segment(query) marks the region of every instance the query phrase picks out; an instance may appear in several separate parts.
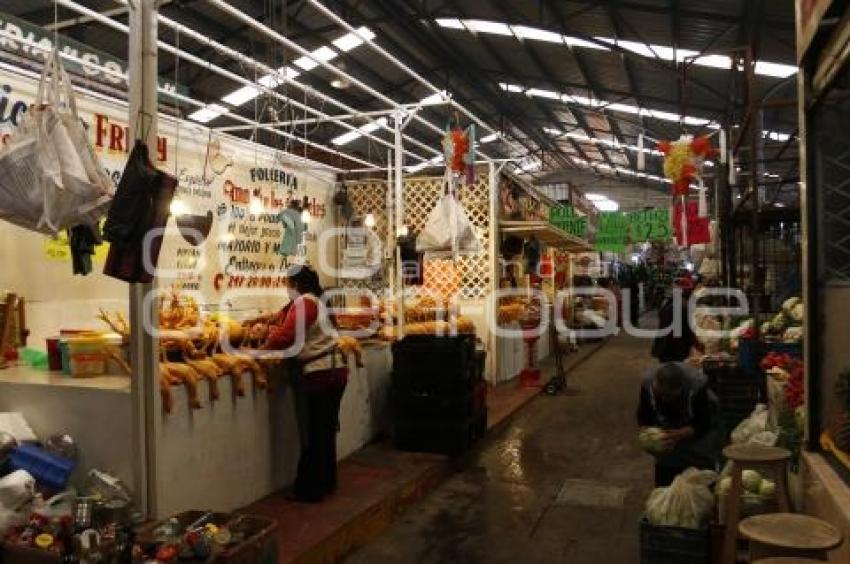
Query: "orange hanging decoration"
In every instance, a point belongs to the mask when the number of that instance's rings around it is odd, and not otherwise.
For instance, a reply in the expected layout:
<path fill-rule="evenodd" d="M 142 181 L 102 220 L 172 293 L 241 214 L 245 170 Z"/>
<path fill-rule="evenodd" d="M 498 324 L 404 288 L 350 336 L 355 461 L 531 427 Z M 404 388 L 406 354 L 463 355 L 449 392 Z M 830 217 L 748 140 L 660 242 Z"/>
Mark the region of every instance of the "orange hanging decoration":
<path fill-rule="evenodd" d="M 452 158 L 450 165 L 453 172 L 462 173 L 466 171 L 465 156 L 469 149 L 469 137 L 463 129 L 459 128 L 453 129 L 451 134 L 453 147 Z"/>
<path fill-rule="evenodd" d="M 705 136 L 694 138 L 684 135 L 675 141 L 662 141 L 658 143 L 658 149 L 665 155 L 663 168 L 665 176 L 673 183 L 673 192 L 675 196 L 687 196 L 691 183 L 699 176 L 699 170 L 704 160 L 712 158 L 716 153 L 710 142 L 709 138 Z"/>

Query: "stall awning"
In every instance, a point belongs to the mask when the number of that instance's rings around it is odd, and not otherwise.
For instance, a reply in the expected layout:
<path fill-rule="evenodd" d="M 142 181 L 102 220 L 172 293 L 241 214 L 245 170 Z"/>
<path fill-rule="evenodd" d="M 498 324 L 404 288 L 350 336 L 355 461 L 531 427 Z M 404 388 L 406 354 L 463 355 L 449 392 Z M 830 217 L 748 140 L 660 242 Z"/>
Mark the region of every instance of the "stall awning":
<path fill-rule="evenodd" d="M 564 249 L 571 252 L 584 252 L 592 250 L 592 246 L 585 240 L 570 234 L 544 221 L 501 221 L 498 226 L 503 235 L 512 235 L 523 238 L 533 236 L 548 245 Z"/>

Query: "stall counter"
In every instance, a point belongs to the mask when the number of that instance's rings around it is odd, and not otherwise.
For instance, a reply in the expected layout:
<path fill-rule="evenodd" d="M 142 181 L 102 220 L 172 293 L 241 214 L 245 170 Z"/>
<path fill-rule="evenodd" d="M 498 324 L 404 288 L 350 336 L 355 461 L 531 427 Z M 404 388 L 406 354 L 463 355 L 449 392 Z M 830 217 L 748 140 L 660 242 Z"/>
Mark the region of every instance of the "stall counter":
<path fill-rule="evenodd" d="M 174 411 L 157 417 L 154 427 L 156 449 L 154 462 L 157 472 L 154 496 L 157 501 L 154 510 L 159 517 L 201 506 L 227 512 L 242 507 L 294 482 L 300 448 L 293 389 L 285 370 L 282 366 L 270 374 L 271 390 L 262 392 L 248 385 L 245 397 L 234 397 L 230 377 L 219 380 L 221 399 L 211 404 L 204 395 L 207 391 L 205 383 L 201 387 L 202 410 L 190 410 L 183 387 L 173 387 Z M 366 444 L 387 429 L 389 384 L 391 367 L 390 348 L 386 343 L 364 343 L 363 357 L 364 367 L 359 369 L 351 363 L 349 381 L 344 394 L 340 411 L 340 432 L 337 437 L 338 457 L 343 458 Z M 156 409 L 160 414 L 159 396 Z"/>
<path fill-rule="evenodd" d="M 230 377 L 219 380 L 221 399 L 210 403 L 206 382 L 198 385 L 203 408 L 190 411 L 184 387 L 173 387 L 174 410 L 169 414 L 162 413 L 159 393 L 155 399 L 154 444 L 153 461 L 157 477 L 153 485 L 155 518 L 190 509 L 207 508 L 225 512 L 238 509 L 291 484 L 294 479 L 300 450 L 298 429 L 292 387 L 285 369 L 279 368 L 270 375 L 272 390 L 264 391 L 248 386 L 245 397 L 234 396 Z M 71 480 L 81 484 L 86 470 L 96 468 L 113 473 L 127 484 L 134 484 L 132 463 L 130 379 L 119 376 L 73 378 L 23 367 L 0 369 L 0 412 L 11 411 L 21 412 L 37 436 L 43 440 L 55 433 L 67 433 L 76 439 L 79 452 L 78 470 Z M 386 343 L 367 341 L 364 345 L 362 369 L 351 364 L 349 382 L 341 403 L 338 457 L 343 459 L 389 429 L 388 399 L 391 365 L 390 346 Z"/>
<path fill-rule="evenodd" d="M 24 366 L 13 366 L 0 370 L 0 412 L 20 412 L 36 435 L 44 441 L 53 434 L 66 433 L 75 439 L 78 451 L 78 464 L 71 481 L 80 485 L 87 469 L 95 468 L 112 473 L 128 484 L 133 483 L 131 435 L 131 408 L 130 379 L 125 376 L 102 376 L 86 378 L 73 378 L 57 373 L 51 373 Z"/>

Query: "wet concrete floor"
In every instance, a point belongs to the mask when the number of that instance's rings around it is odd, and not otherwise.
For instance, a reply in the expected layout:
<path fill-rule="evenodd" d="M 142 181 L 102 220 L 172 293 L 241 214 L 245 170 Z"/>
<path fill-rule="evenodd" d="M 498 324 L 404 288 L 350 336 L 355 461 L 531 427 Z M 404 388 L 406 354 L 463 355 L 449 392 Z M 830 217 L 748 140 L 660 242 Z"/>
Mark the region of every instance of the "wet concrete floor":
<path fill-rule="evenodd" d="M 456 472 L 422 501 L 407 510 L 384 534 L 346 559 L 347 564 L 438 563 L 516 563 L 625 564 L 638 562 L 638 521 L 652 484 L 652 459 L 641 452 L 637 444 L 635 414 L 641 376 L 654 361 L 649 357 L 649 341 L 619 335 L 569 375 L 570 392 L 556 397 L 541 395 L 524 407 L 509 424 L 492 433 L 477 449 L 458 462 Z"/>

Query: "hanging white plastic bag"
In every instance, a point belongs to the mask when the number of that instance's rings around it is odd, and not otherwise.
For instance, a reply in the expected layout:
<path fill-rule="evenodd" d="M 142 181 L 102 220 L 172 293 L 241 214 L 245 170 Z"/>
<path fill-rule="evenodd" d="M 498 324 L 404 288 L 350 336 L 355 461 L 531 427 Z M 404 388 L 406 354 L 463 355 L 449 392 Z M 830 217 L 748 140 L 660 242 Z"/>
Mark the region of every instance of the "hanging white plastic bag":
<path fill-rule="evenodd" d="M 6 146 L 0 150 L 0 217 L 25 228 L 52 235 L 63 229 L 84 223 L 93 224 L 106 212 L 115 187 L 106 176 L 80 122 L 70 81 L 61 65 L 58 54 L 54 51 L 49 57 L 42 74 L 36 98 Z M 67 108 L 60 108 L 62 102 Z"/>
<path fill-rule="evenodd" d="M 27 229 L 44 231 L 43 225 L 45 185 L 61 186 L 61 177 L 58 159 L 38 116 L 27 112 L 18 128 L 9 138 L 5 146 L 0 147 L 0 218 L 4 219 Z"/>
<path fill-rule="evenodd" d="M 445 194 L 430 213 L 425 227 L 417 237 L 416 250 L 438 256 L 450 256 L 456 254 L 474 254 L 481 251 L 481 246 L 475 233 L 474 228 L 462 206 L 452 194 Z"/>
<path fill-rule="evenodd" d="M 62 181 L 60 188 L 53 184 L 46 184 L 44 222 L 50 230 L 58 231 L 79 224 L 93 224 L 105 214 L 115 190 L 114 184 L 106 177 L 101 164 L 89 142 L 87 134 L 80 121 L 71 82 L 63 67 L 58 53 L 54 51 L 48 59 L 38 90 L 35 107 L 36 116 L 41 114 L 41 122 L 47 133 L 58 158 Z"/>
<path fill-rule="evenodd" d="M 656 488 L 650 495 L 646 504 L 646 518 L 652 525 L 679 527 L 697 529 L 704 527 L 710 518 L 714 508 L 715 498 L 709 487 L 717 480 L 717 474 L 713 471 L 688 468 L 683 473 L 676 477 L 669 487 Z"/>

